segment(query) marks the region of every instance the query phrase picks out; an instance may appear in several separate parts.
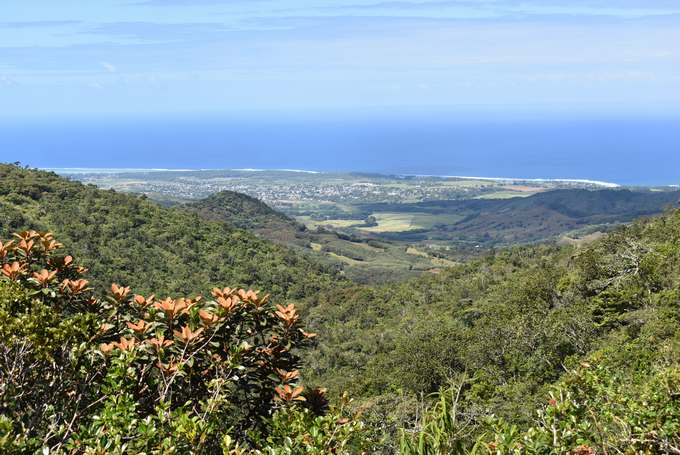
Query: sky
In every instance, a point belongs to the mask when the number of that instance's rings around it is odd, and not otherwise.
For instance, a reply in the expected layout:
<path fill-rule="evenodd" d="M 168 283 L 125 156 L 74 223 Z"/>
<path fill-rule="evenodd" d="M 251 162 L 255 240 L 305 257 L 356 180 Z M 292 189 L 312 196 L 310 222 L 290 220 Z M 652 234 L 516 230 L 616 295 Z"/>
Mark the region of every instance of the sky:
<path fill-rule="evenodd" d="M 0 3 L 0 116 L 93 115 L 144 113 L 238 112 L 248 110 L 299 111 L 377 109 L 488 109 L 498 111 L 529 109 L 573 109 L 586 112 L 649 112 L 662 115 L 680 104 L 680 0 L 150 0 L 6 0 Z"/>

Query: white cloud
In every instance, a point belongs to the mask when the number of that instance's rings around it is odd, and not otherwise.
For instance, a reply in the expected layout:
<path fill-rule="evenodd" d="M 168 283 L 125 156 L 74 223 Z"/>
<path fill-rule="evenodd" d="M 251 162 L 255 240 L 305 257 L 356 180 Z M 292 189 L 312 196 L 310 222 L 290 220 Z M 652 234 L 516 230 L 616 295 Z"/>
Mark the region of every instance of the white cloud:
<path fill-rule="evenodd" d="M 18 85 L 18 82 L 14 79 L 8 76 L 0 74 L 0 86 L 13 86 Z"/>
<path fill-rule="evenodd" d="M 117 67 L 109 62 L 103 61 L 101 62 L 100 63 L 101 67 L 110 73 L 114 73 L 117 72 Z"/>

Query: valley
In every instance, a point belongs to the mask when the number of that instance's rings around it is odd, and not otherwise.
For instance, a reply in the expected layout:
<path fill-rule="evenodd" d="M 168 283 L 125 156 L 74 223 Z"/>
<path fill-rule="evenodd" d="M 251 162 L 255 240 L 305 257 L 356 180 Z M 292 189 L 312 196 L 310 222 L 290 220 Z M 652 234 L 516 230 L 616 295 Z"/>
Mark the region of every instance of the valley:
<path fill-rule="evenodd" d="M 648 188 L 623 188 L 603 182 L 477 179 L 473 178 L 397 176 L 375 174 L 250 170 L 61 170 L 59 174 L 106 189 L 142 194 L 166 206 L 186 206 L 212 219 L 228 222 L 264 238 L 305 253 L 355 281 L 362 283 L 396 281 L 426 273 L 439 273 L 442 269 L 487 253 L 492 248 L 548 241 L 582 243 L 642 216 L 658 214 L 678 203 L 680 192 L 670 187 Z"/>
<path fill-rule="evenodd" d="M 680 455 L 680 0 L 108 0 L 64 2 L 27 0 L 3 2 L 0 27 L 0 455 Z"/>
<path fill-rule="evenodd" d="M 307 227 L 250 196 L 224 190 L 200 200 L 167 206 L 140 195 L 100 189 L 41 171 L 0 164 L 0 350 L 0 374 L 6 375 L 0 433 L 0 452 L 13 454 L 40 447 L 41 440 L 22 439 L 25 422 L 39 421 L 34 430 L 42 433 L 56 419 L 59 437 L 44 436 L 56 448 L 64 437 L 75 447 L 84 439 L 89 446 L 107 447 L 109 431 L 126 420 L 120 436 L 139 453 L 148 445 L 164 448 L 170 431 L 180 453 L 193 453 L 195 431 L 203 431 L 200 453 L 219 453 L 234 446 L 225 431 L 242 441 L 265 433 L 252 446 L 277 447 L 295 444 L 294 454 L 312 453 L 313 447 L 341 447 L 344 454 L 375 453 L 411 455 L 489 453 L 563 453 L 574 447 L 636 448 L 637 453 L 666 453 L 679 445 L 678 387 L 680 248 L 680 209 L 649 217 L 678 196 L 673 192 L 581 189 L 545 191 L 530 197 L 499 200 L 438 201 L 370 206 L 370 210 L 394 214 L 391 223 L 403 222 L 400 216 L 465 208 L 479 213 L 451 224 L 472 232 L 507 221 L 494 235 L 548 235 L 573 225 L 620 224 L 634 216 L 643 217 L 605 233 L 598 231 L 579 237 L 563 235 L 562 240 L 492 248 L 459 261 L 437 257 L 417 243 L 361 236 Z M 394 275 L 409 261 L 438 262 L 438 272 L 379 280 L 377 274 Z M 214 403 L 215 425 L 203 427 L 206 389 L 222 398 Z M 364 266 L 366 283 L 351 275 L 366 257 L 382 257 L 381 269 Z M 160 411 L 158 393 L 175 415 L 183 415 L 180 426 Z M 41 368 L 21 366 L 20 375 L 7 363 L 24 356 Z M 41 414 L 44 401 L 57 402 L 64 413 Z M 84 388 L 79 402 L 69 398 L 74 387 Z M 170 383 L 174 396 L 162 395 Z M 235 453 L 257 455 L 255 448 Z M 164 431 L 148 432 L 149 424 Z M 76 430 L 68 424 L 81 418 Z"/>

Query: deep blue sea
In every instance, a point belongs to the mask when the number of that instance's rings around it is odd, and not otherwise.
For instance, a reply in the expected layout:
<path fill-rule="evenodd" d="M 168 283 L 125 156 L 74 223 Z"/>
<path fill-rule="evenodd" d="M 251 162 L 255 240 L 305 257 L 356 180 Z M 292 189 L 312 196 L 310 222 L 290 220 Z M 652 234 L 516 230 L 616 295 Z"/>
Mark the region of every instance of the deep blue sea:
<path fill-rule="evenodd" d="M 445 175 L 532 178 L 566 178 L 598 180 L 630 185 L 653 185 L 680 184 L 680 116 L 614 116 L 526 115 L 514 117 L 433 113 L 406 115 L 243 115 L 202 115 L 165 117 L 81 118 L 38 120 L 0 120 L 0 162 L 20 161 L 33 167 L 152 168 L 231 168 L 300 169 L 322 171 L 358 171 L 420 175 Z"/>

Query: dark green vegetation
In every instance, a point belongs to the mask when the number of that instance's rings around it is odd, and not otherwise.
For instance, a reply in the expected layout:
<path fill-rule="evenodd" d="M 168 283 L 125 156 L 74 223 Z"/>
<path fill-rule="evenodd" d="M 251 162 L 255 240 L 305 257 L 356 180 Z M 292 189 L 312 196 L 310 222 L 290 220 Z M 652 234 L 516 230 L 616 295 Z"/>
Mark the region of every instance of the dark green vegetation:
<path fill-rule="evenodd" d="M 667 453 L 680 445 L 680 210 L 618 230 L 585 247 L 529 246 L 505 250 L 433 276 L 395 285 L 372 288 L 360 286 L 345 287 L 318 296 L 308 307 L 307 318 L 315 329 L 325 334 L 307 361 L 315 379 L 364 399 L 366 420 L 378 422 L 386 434 L 396 434 L 407 421 L 402 450 L 408 453 L 446 453 L 470 450 L 479 441 L 478 449 L 495 443 L 501 452 L 563 453 L 580 445 L 592 447 L 595 453 L 620 453 L 631 447 L 631 453 Z M 409 429 L 420 409 L 422 395 L 452 388 L 441 397 L 444 403 Z M 396 449 L 395 436 L 389 436 L 385 445 Z"/>
<path fill-rule="evenodd" d="M 364 214 L 380 217 L 380 213 L 416 214 L 415 225 L 407 229 L 390 231 L 373 230 L 377 235 L 392 240 L 406 240 L 414 242 L 432 241 L 493 246 L 535 242 L 555 239 L 564 234 L 585 229 L 593 230 L 597 228 L 609 229 L 614 225 L 631 221 L 642 216 L 658 214 L 668 207 L 677 206 L 680 195 L 679 191 L 656 191 L 615 189 L 601 190 L 574 190 L 548 191 L 523 198 L 434 201 L 405 204 L 367 204 L 358 206 Z M 454 220 L 447 220 L 452 214 L 459 217 Z M 418 226 L 418 219 L 426 220 L 422 225 Z"/>
<path fill-rule="evenodd" d="M 264 237 L 269 237 L 278 231 L 294 231 L 303 230 L 302 226 L 297 225 L 294 220 L 279 212 L 257 199 L 244 194 L 231 191 L 223 191 L 186 206 L 196 211 L 205 219 L 226 222 L 237 228 L 249 230 L 259 233 Z"/>
<path fill-rule="evenodd" d="M 358 453 L 362 444 L 367 453 L 441 454 L 472 453 L 588 454 L 593 453 L 676 453 L 680 448 L 680 210 L 622 227 L 585 246 L 530 245 L 499 250 L 454 267 L 407 281 L 377 286 L 359 285 L 338 277 L 313 260 L 217 221 L 208 221 L 182 208 L 165 209 L 139 197 L 122 195 L 65 181 L 51 174 L 3 166 L 0 178 L 0 221 L 4 230 L 23 228 L 52 229 L 68 251 L 90 266 L 100 296 L 110 280 L 134 287 L 136 292 L 185 293 L 204 291 L 224 282 L 273 290 L 273 303 L 295 298 L 308 329 L 318 333 L 315 343 L 292 337 L 283 370 L 300 367 L 306 390 L 327 386 L 334 410 L 313 413 L 311 395 L 303 406 L 294 404 L 295 381 L 289 391 L 281 390 L 292 406 L 284 406 L 259 393 L 274 382 L 238 338 L 229 339 L 231 363 L 221 364 L 212 354 L 228 355 L 217 347 L 200 357 L 200 369 L 212 371 L 203 382 L 192 365 L 186 365 L 190 390 L 205 391 L 214 380 L 226 386 L 213 409 L 208 398 L 186 397 L 181 390 L 176 401 L 164 401 L 148 390 L 159 390 L 158 373 L 145 350 L 131 354 L 120 339 L 138 336 L 128 322 L 149 321 L 177 344 L 189 333 L 172 333 L 161 312 L 138 312 L 130 295 L 88 306 L 89 298 L 73 298 L 71 287 L 39 286 L 39 277 L 14 273 L 11 264 L 23 260 L 16 245 L 1 259 L 6 271 L 0 279 L 0 323 L 4 343 L 17 347 L 30 343 L 30 358 L 25 371 L 39 398 L 52 397 L 55 409 L 66 404 L 71 390 L 84 393 L 83 364 L 106 381 L 94 381 L 96 392 L 117 391 L 116 399 L 97 403 L 77 427 L 78 440 L 93 447 L 119 447 L 133 435 L 143 442 L 129 448 L 133 453 L 173 445 L 180 454 L 219 435 L 219 446 L 200 446 L 213 453 L 239 444 L 245 449 L 259 448 L 265 453 L 323 453 L 333 446 L 338 453 Z M 15 443 L 40 448 L 54 420 L 55 446 L 63 442 L 71 414 L 34 413 L 32 406 L 18 405 L 4 388 L 0 402 L 0 452 L 12 452 Z M 225 338 L 243 336 L 250 347 L 267 348 L 266 338 L 284 329 L 289 313 L 267 303 L 261 324 L 253 325 L 254 307 L 243 307 L 241 331 L 212 328 L 212 316 L 197 314 L 199 309 L 225 317 L 217 295 L 216 301 L 202 301 L 182 317 L 181 325 Z M 103 338 L 105 356 L 91 349 L 102 335 L 92 336 L 101 321 L 112 325 L 110 338 Z M 65 374 L 64 391 L 49 389 L 35 374 Z M 230 402 L 262 408 L 259 421 L 231 411 Z M 242 382 L 217 371 L 230 365 L 242 365 L 248 373 Z M 147 388 L 126 375 L 148 378 Z M 66 271 L 58 260 L 46 266 Z M 585 203 L 578 211 L 595 216 Z M 27 268 L 45 267 L 37 258 Z M 5 364 L 0 365 L 1 374 L 14 371 Z M 340 398 L 346 389 L 355 402 Z M 269 334 L 262 339 L 254 334 L 261 329 Z M 348 410 L 361 411 L 354 420 Z"/>
<path fill-rule="evenodd" d="M 298 298 L 313 293 L 333 279 L 333 272 L 303 255 L 260 239 L 253 235 L 223 223 L 207 221 L 195 213 L 177 208 L 163 208 L 143 197 L 100 190 L 93 186 L 68 181 L 51 173 L 25 170 L 3 164 L 0 168 L 0 233 L 5 238 L 12 232 L 30 228 L 54 233 L 72 254 L 80 259 L 102 283 L 117 282 L 132 286 L 140 292 L 155 292 L 161 294 L 198 292 L 224 282 L 239 286 L 266 289 L 281 298 Z"/>

